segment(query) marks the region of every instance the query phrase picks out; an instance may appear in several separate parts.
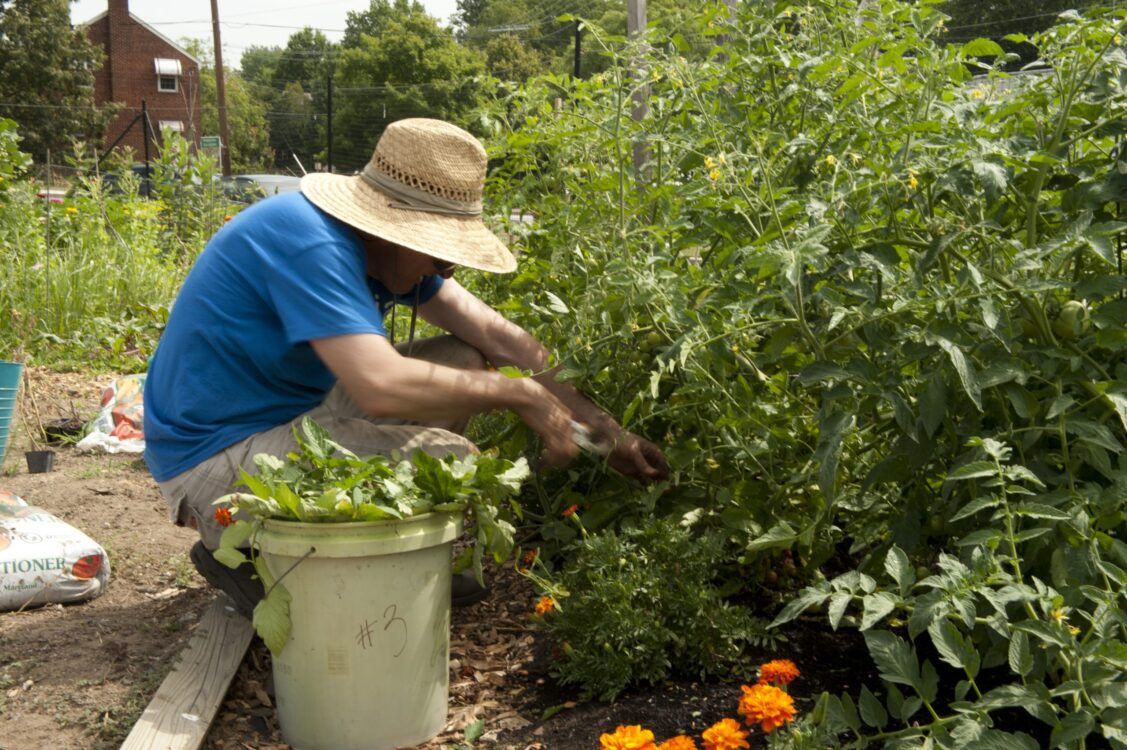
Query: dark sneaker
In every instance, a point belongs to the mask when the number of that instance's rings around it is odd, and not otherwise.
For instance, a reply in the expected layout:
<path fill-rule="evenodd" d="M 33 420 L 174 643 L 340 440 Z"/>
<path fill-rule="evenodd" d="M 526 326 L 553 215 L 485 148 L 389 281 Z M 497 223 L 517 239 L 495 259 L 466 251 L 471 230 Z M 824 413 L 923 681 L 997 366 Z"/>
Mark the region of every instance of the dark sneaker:
<path fill-rule="evenodd" d="M 212 586 L 226 593 L 233 603 L 237 612 L 249 619 L 252 618 L 254 607 L 264 597 L 264 589 L 261 581 L 253 576 L 253 566 L 245 564 L 234 569 L 230 568 L 216 560 L 213 555 L 201 542 L 195 542 L 190 551 L 190 558 L 197 571 Z"/>
<path fill-rule="evenodd" d="M 490 590 L 487 586 L 483 586 L 478 583 L 472 569 L 453 574 L 451 604 L 455 607 L 463 607 L 471 605 L 480 601 L 488 596 Z"/>

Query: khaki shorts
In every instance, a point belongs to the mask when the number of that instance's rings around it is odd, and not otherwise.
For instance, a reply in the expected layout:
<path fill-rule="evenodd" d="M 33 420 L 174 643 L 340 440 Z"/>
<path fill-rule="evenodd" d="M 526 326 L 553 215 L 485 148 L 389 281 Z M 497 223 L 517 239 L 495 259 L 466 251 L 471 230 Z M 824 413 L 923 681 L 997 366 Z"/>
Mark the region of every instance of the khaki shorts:
<path fill-rule="evenodd" d="M 405 457 L 419 449 L 439 458 L 452 453 L 461 458 L 476 451 L 476 446 L 460 434 L 466 424 L 425 425 L 394 420 L 375 419 L 364 414 L 338 383 L 321 404 L 290 422 L 250 436 L 228 447 L 181 474 L 158 484 L 169 506 L 171 520 L 180 525 L 197 529 L 205 546 L 210 549 L 216 549 L 223 529 L 214 518 L 214 500 L 235 490 L 242 469 L 255 474 L 253 459 L 256 454 L 265 453 L 281 457 L 297 448 L 292 429 L 305 417 L 310 417 L 327 430 L 334 440 L 358 455 L 389 454 L 396 450 Z M 484 369 L 484 360 L 476 350 L 452 336 L 442 336 L 415 342 L 413 357 L 463 369 Z"/>

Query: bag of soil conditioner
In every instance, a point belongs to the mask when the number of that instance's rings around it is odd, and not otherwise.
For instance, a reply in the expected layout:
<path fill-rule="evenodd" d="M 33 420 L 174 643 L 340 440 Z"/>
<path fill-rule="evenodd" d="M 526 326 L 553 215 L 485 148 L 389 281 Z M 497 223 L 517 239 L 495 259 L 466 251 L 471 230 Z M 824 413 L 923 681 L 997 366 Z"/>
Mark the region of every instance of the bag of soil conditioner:
<path fill-rule="evenodd" d="M 109 562 L 104 549 L 82 532 L 39 508 L 27 505 L 22 499 L 0 488 L 0 611 L 13 610 L 51 603 L 67 603 L 91 599 L 102 594 L 110 576 Z"/>

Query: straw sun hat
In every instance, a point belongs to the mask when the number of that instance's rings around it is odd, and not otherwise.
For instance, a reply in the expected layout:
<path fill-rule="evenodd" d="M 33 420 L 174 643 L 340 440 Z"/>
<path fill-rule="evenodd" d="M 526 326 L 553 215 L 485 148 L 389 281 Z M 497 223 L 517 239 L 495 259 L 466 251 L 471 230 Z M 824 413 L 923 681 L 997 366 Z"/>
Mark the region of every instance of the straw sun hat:
<path fill-rule="evenodd" d="M 392 122 L 383 133 L 367 166 L 356 177 L 314 172 L 302 178 L 301 191 L 314 205 L 358 230 L 442 260 L 485 271 L 509 272 L 517 268 L 514 256 L 482 221 L 482 195 L 487 159 L 485 150 L 475 137 L 450 123 L 431 119 L 414 118 Z"/>

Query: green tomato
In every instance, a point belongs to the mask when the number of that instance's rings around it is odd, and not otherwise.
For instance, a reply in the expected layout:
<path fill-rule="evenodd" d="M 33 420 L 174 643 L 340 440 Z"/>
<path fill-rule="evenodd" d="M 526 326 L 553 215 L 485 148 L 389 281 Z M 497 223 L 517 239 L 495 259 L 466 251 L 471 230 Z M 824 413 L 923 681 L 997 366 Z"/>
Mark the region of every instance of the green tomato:
<path fill-rule="evenodd" d="M 1091 324 L 1089 311 L 1087 306 L 1084 302 L 1076 300 L 1070 300 L 1061 307 L 1058 317 L 1053 320 L 1052 329 L 1057 336 L 1066 341 L 1074 341 L 1088 332 Z"/>
<path fill-rule="evenodd" d="M 930 575 L 930 571 L 928 567 L 921 565 L 916 568 L 915 572 L 917 580 L 921 580 L 928 577 Z"/>

